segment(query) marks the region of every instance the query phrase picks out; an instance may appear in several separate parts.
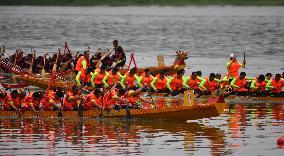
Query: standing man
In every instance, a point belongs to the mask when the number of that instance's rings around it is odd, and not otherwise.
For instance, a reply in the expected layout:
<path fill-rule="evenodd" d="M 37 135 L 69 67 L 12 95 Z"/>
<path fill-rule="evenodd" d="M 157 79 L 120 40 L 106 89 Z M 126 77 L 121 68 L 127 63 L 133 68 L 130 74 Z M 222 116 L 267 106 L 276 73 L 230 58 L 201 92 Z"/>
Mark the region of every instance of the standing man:
<path fill-rule="evenodd" d="M 114 40 L 113 43 L 115 53 L 112 57 L 114 58 L 114 62 L 112 66 L 113 67 L 124 67 L 124 66 L 126 62 L 126 56 L 124 51 L 122 47 L 118 45 L 118 40 Z"/>
<path fill-rule="evenodd" d="M 246 64 L 246 63 L 245 59 L 241 65 L 236 58 L 236 55 L 235 54 L 231 54 L 230 56 L 230 60 L 231 61 L 227 62 L 227 70 L 228 72 L 226 78 L 227 79 L 230 81 L 230 79 L 231 79 L 235 78 L 239 76 L 239 70 L 241 67 L 244 68 Z"/>

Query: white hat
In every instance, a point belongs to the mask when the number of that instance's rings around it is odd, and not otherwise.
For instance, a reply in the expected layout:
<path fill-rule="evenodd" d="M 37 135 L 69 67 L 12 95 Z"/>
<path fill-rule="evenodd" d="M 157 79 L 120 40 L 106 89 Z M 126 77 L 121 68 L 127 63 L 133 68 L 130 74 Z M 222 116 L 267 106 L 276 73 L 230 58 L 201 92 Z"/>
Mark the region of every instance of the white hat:
<path fill-rule="evenodd" d="M 231 54 L 230 57 L 231 58 L 236 58 L 236 55 L 235 54 Z"/>

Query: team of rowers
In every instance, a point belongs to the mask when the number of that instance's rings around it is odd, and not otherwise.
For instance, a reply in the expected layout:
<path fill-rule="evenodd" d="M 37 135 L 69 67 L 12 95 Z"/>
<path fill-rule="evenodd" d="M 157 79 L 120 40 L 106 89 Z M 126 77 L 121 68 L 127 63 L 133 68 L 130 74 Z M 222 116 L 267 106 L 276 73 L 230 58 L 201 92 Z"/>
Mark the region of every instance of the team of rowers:
<path fill-rule="evenodd" d="M 58 88 L 54 90 L 49 90 L 45 93 L 41 91 L 32 93 L 26 96 L 25 90 L 14 90 L 8 94 L 4 91 L 0 91 L 1 109 L 6 110 L 32 110 L 36 112 L 42 110 L 78 110 L 80 105 L 86 110 L 95 108 L 108 110 L 111 109 L 120 109 L 129 106 L 134 108 L 138 108 L 141 101 L 154 104 L 151 100 L 144 99 L 141 95 L 142 92 L 152 92 L 165 93 L 164 96 L 175 96 L 189 89 L 194 90 L 198 96 L 216 94 L 221 90 L 225 90 L 227 94 L 262 96 L 272 96 L 283 97 L 284 75 L 276 74 L 274 78 L 270 72 L 265 75 L 260 74 L 257 78 L 247 77 L 245 72 L 239 73 L 239 69 L 246 66 L 246 60 L 239 64 L 234 53 L 230 55 L 230 59 L 227 64 L 227 69 L 228 73 L 223 77 L 218 73 L 216 74 L 212 73 L 207 77 L 203 79 L 201 71 L 192 72 L 191 75 L 185 75 L 185 70 L 180 68 L 174 76 L 166 75 L 167 71 L 162 71 L 156 75 L 152 75 L 149 69 L 142 70 L 135 67 L 128 71 L 123 68 L 126 60 L 122 47 L 118 45 L 118 40 L 113 42 L 115 54 L 111 56 L 109 51 L 102 53 L 100 58 L 96 60 L 96 64 L 94 67 L 89 59 L 90 51 L 85 51 L 83 55 L 77 57 L 75 66 L 76 80 L 77 85 L 73 86 L 71 90 L 68 91 Z M 81 94 L 85 85 L 91 88 L 91 92 L 87 95 Z M 111 63 L 105 63 L 112 59 Z M 110 59 L 104 59 L 108 57 Z"/>
<path fill-rule="evenodd" d="M 79 52 L 72 52 L 66 42 L 63 51 L 58 48 L 58 52 L 54 54 L 50 57 L 48 53 L 47 53 L 42 56 L 37 56 L 37 50 L 31 50 L 32 52 L 27 54 L 27 53 L 20 49 L 17 49 L 13 55 L 7 57 L 5 45 L 0 50 L 0 60 L 2 55 L 6 55 L 8 61 L 24 70 L 34 74 L 40 73 L 43 69 L 46 72 L 50 73 L 54 70 L 61 72 L 64 71 L 72 70 L 76 64 L 81 56 L 84 56 L 84 54 L 79 54 Z M 91 56 L 86 56 L 88 53 L 89 55 L 91 51 L 90 47 L 86 50 L 85 57 L 88 61 L 88 67 L 92 67 L 94 68 L 97 66 L 102 65 L 110 69 L 113 66 L 120 67 L 124 67 L 126 60 L 126 56 L 123 48 L 119 45 L 117 40 L 113 40 L 113 50 L 107 49 L 105 51 L 100 48 Z M 6 68 L 0 68 L 6 72 L 11 72 Z M 112 56 L 111 54 L 114 50 L 114 54 Z M 96 63 L 100 62 L 100 64 Z M 83 60 L 78 61 L 80 62 Z"/>

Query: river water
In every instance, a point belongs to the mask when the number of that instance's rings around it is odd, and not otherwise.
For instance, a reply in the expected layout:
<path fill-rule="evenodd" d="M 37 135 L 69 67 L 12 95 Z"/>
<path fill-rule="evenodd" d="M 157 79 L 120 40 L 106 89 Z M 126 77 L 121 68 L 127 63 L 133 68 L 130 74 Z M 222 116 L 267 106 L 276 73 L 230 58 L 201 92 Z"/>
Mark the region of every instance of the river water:
<path fill-rule="evenodd" d="M 225 65 L 229 55 L 235 52 L 238 56 L 239 60 L 243 60 L 243 54 L 245 50 L 248 66 L 244 70 L 251 76 L 266 72 L 279 73 L 284 71 L 284 7 L 219 7 L 215 6 L 201 7 L 63 7 L 6 7 L 0 6 L 0 44 L 7 47 L 8 54 L 19 48 L 29 52 L 31 48 L 35 48 L 42 53 L 53 53 L 67 41 L 72 49 L 83 52 L 89 45 L 94 51 L 98 48 L 111 48 L 113 40 L 117 38 L 129 56 L 131 51 L 135 51 L 135 58 L 138 65 L 143 67 L 156 65 L 156 55 L 161 54 L 165 56 L 166 64 L 172 64 L 176 49 L 189 49 L 190 57 L 186 62 L 189 67 L 188 73 L 195 70 L 202 70 L 205 75 L 214 72 L 226 73 Z M 133 120 L 129 123 L 122 119 L 114 120 L 105 120 L 101 123 L 96 119 L 4 119 L 0 118 L 0 155 L 24 154 L 29 155 L 57 155 L 61 154 L 74 155 L 174 155 L 284 155 L 284 150 L 277 147 L 276 142 L 277 138 L 284 135 L 283 118 L 283 103 L 273 104 L 231 104 L 220 117 L 184 122 Z"/>

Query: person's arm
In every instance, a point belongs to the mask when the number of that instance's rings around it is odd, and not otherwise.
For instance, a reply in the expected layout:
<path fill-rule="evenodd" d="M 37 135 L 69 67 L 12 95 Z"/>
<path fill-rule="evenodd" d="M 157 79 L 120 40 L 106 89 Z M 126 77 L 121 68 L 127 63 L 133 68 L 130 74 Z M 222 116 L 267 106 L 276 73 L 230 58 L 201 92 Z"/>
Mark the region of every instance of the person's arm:
<path fill-rule="evenodd" d="M 187 85 L 190 80 L 190 77 L 188 76 L 184 76 L 182 77 L 183 81 L 183 84 L 182 84 L 185 89 L 188 89 L 190 87 Z"/>
<path fill-rule="evenodd" d="M 231 65 L 233 62 L 232 60 L 226 63 L 228 64 L 226 65 L 228 72 Z"/>
<path fill-rule="evenodd" d="M 238 65 L 239 64 L 241 68 L 245 68 L 246 64 L 244 63 L 240 64 L 238 61 Z"/>
<path fill-rule="evenodd" d="M 222 79 L 222 82 L 228 82 L 228 76 L 224 76 Z"/>
<path fill-rule="evenodd" d="M 151 83 L 152 84 L 150 84 L 152 88 L 156 91 L 158 90 L 156 88 L 155 85 L 157 83 L 158 79 L 159 78 L 155 77 L 154 78 Z"/>
<path fill-rule="evenodd" d="M 106 76 L 107 75 L 109 75 L 108 71 L 107 73 L 106 71 L 106 75 L 104 77 L 103 79 L 102 82 L 104 86 L 108 86 L 108 85 L 106 81 L 106 79 L 104 79 Z"/>
<path fill-rule="evenodd" d="M 107 83 L 108 78 L 109 78 L 110 73 L 107 72 L 102 81 L 104 85 L 104 86 L 108 88 L 109 86 Z"/>
<path fill-rule="evenodd" d="M 143 102 L 152 104 L 156 104 L 154 103 L 153 102 L 153 101 L 148 100 L 140 96 L 139 99 Z"/>
<path fill-rule="evenodd" d="M 75 78 L 77 85 L 81 86 L 79 85 L 81 85 L 80 81 L 81 73 L 83 72 L 79 71 L 76 76 L 76 80 Z"/>
<path fill-rule="evenodd" d="M 141 88 L 143 85 L 141 83 L 142 76 L 137 76 L 135 73 L 134 75 L 135 79 L 139 88 Z"/>
<path fill-rule="evenodd" d="M 269 80 L 266 85 L 266 89 L 271 90 L 275 88 L 270 84 L 272 84 L 272 80 Z"/>
<path fill-rule="evenodd" d="M 205 86 L 204 88 L 204 84 L 206 83 L 206 79 L 203 78 L 198 76 L 197 78 L 200 80 L 199 87 L 203 89 L 203 90 L 207 90 Z"/>
<path fill-rule="evenodd" d="M 19 109 L 15 107 L 15 106 L 11 99 L 10 98 L 7 102 L 14 110 L 19 111 Z"/>
<path fill-rule="evenodd" d="M 98 71 L 94 71 L 96 72 L 93 74 L 91 74 L 91 85 L 94 87 L 95 86 L 94 81 L 98 75 Z"/>
<path fill-rule="evenodd" d="M 32 102 L 31 103 L 30 101 L 29 106 L 33 109 L 31 110 L 37 113 L 39 111 L 36 111 Z"/>
<path fill-rule="evenodd" d="M 251 81 L 255 80 L 255 78 L 253 77 L 245 77 L 246 80 Z"/>
<path fill-rule="evenodd" d="M 221 83 L 223 82 L 222 79 L 220 79 L 214 78 L 214 81 L 220 84 Z"/>
<path fill-rule="evenodd" d="M 250 86 L 251 89 L 256 90 L 259 88 L 257 87 L 256 86 L 256 80 L 253 80 Z"/>
<path fill-rule="evenodd" d="M 123 88 L 125 88 L 125 85 L 124 85 L 126 81 L 126 75 L 121 75 L 118 71 L 118 74 L 120 78 L 120 83 Z"/>
<path fill-rule="evenodd" d="M 169 90 L 172 91 L 170 84 L 173 80 L 175 78 L 173 77 L 169 78 L 168 77 L 166 85 Z"/>
<path fill-rule="evenodd" d="M 231 81 L 230 85 L 234 88 L 239 88 L 239 86 L 235 85 L 235 83 L 237 79 L 235 78 Z"/>
<path fill-rule="evenodd" d="M 87 62 L 88 61 L 84 60 L 80 63 L 82 63 L 83 70 L 84 68 L 86 71 L 87 66 Z"/>

